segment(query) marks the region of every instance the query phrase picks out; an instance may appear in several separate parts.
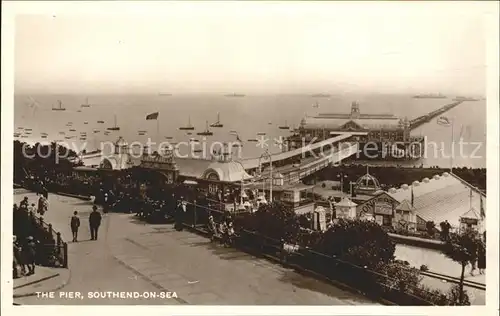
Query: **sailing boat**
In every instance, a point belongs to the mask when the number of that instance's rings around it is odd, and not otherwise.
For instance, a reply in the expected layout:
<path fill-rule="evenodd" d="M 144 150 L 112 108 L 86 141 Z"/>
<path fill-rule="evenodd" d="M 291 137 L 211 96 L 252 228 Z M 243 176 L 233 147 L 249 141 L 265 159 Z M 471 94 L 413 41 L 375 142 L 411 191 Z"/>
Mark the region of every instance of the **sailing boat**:
<path fill-rule="evenodd" d="M 62 101 L 60 100 L 58 100 L 58 107 L 52 107 L 52 110 L 55 111 L 64 111 L 67 109 L 62 106 Z"/>
<path fill-rule="evenodd" d="M 219 128 L 223 127 L 223 125 L 220 121 L 220 113 L 217 113 L 217 121 L 209 126 Z"/>
<path fill-rule="evenodd" d="M 88 101 L 88 97 L 87 96 L 86 101 L 85 103 L 81 105 L 82 109 L 84 107 L 90 107 L 90 105 Z"/>
<path fill-rule="evenodd" d="M 183 127 L 179 127 L 179 130 L 194 130 L 195 128 L 191 125 L 190 118 L 189 116 L 188 118 L 188 125 Z"/>
<path fill-rule="evenodd" d="M 117 126 L 116 119 L 116 115 L 114 115 L 114 126 L 112 127 L 108 127 L 107 130 L 112 131 L 119 131 L 120 129 L 121 128 Z"/>
<path fill-rule="evenodd" d="M 291 128 L 287 125 L 287 121 L 285 121 L 285 125 L 279 126 L 279 129 L 289 129 Z"/>
<path fill-rule="evenodd" d="M 197 135 L 208 136 L 212 136 L 213 134 L 213 132 L 209 131 L 208 126 L 209 128 L 208 121 L 206 121 L 206 127 L 205 131 L 197 133 Z"/>

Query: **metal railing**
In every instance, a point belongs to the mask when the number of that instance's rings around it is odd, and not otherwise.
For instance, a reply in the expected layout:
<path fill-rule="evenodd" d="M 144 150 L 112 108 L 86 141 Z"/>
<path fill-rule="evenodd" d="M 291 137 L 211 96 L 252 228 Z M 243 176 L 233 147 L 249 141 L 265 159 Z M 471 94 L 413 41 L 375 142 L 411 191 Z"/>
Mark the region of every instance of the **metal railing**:
<path fill-rule="evenodd" d="M 46 223 L 41 216 L 37 217 L 34 212 L 23 209 L 18 209 L 14 215 L 14 234 L 23 241 L 29 236 L 32 236 L 37 243 L 36 246 L 36 263 L 43 266 L 59 267 L 68 268 L 68 248 L 67 243 L 62 240 L 60 232 L 55 231 L 50 223 Z"/>
<path fill-rule="evenodd" d="M 236 234 L 235 245 L 254 252 L 258 255 L 267 255 L 282 263 L 300 268 L 330 280 L 335 280 L 351 286 L 371 297 L 381 297 L 401 305 L 450 305 L 449 301 L 444 295 L 429 291 L 423 287 L 409 285 L 403 281 L 365 267 L 361 267 L 333 256 L 327 255 L 300 245 L 289 245 L 280 240 L 266 236 L 259 232 L 249 230 L 241 224 L 244 216 L 252 216 L 251 212 L 233 212 L 232 215 Z M 206 232 L 208 231 L 208 218 L 211 214 L 217 224 L 224 220 L 225 212 L 200 205 L 195 202 L 186 202 L 186 211 L 183 218 L 184 225 Z"/>

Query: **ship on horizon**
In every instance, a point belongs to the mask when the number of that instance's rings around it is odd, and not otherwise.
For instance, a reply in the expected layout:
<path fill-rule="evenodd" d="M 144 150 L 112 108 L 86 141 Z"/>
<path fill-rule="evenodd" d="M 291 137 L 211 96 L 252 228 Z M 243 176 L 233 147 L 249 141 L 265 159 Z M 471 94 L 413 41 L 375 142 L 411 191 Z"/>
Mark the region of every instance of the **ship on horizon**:
<path fill-rule="evenodd" d="M 58 100 L 58 107 L 52 107 L 52 110 L 55 111 L 65 111 L 66 109 L 67 108 L 63 107 L 62 102 L 61 100 Z"/>
<path fill-rule="evenodd" d="M 458 96 L 454 98 L 453 101 L 480 101 L 480 99 L 478 98 L 470 97 Z"/>
<path fill-rule="evenodd" d="M 418 99 L 445 99 L 448 97 L 440 93 L 437 94 L 424 94 L 414 95 L 413 98 Z"/>
<path fill-rule="evenodd" d="M 312 94 L 311 97 L 323 98 L 327 98 L 331 96 L 330 94 L 319 93 L 317 94 Z"/>
<path fill-rule="evenodd" d="M 226 94 L 225 97 L 245 97 L 245 94 L 241 94 L 234 93 L 230 94 Z"/>

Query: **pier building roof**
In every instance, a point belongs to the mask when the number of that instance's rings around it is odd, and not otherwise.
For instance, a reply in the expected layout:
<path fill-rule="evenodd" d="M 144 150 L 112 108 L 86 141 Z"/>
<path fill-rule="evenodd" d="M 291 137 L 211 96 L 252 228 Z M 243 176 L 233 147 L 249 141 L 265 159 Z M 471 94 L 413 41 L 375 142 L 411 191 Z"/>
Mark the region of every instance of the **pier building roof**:
<path fill-rule="evenodd" d="M 316 117 L 308 117 L 304 119 L 303 129 L 342 129 L 348 122 L 352 122 L 358 126 L 362 129 L 370 130 L 383 129 L 399 129 L 400 127 L 399 119 L 397 117 L 385 118 L 362 118 L 352 119 L 348 117 L 344 119 L 342 118 Z"/>
<path fill-rule="evenodd" d="M 412 190 L 413 192 L 413 207 L 417 216 L 426 221 L 433 221 L 437 224 L 447 219 L 452 226 L 458 227 L 460 217 L 472 208 L 486 210 L 486 205 L 485 196 L 475 188 L 465 182 L 453 174 L 445 173 L 444 174 L 435 176 L 431 179 L 425 179 L 417 185 L 413 184 L 412 186 L 404 185 L 400 188 L 395 190 L 389 190 L 388 194 L 402 204 L 404 200 L 411 201 Z"/>
<path fill-rule="evenodd" d="M 351 113 L 347 114 L 325 113 L 321 113 L 313 117 L 307 117 L 301 121 L 301 126 L 305 129 L 354 129 L 358 130 L 363 129 L 367 130 L 378 129 L 398 129 L 401 125 L 399 118 L 391 114 L 361 114 L 358 102 L 353 102 L 351 106 Z"/>

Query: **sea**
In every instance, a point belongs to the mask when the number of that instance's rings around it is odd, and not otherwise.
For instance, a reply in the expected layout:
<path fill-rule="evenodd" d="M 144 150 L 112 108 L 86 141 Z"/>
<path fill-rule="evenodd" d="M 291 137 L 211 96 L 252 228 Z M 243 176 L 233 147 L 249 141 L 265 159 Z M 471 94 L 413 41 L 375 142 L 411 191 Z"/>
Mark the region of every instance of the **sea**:
<path fill-rule="evenodd" d="M 451 98 L 445 99 L 416 99 L 409 95 L 367 94 L 340 94 L 327 97 L 314 97 L 306 95 L 247 95 L 243 97 L 229 97 L 222 95 L 199 94 L 173 95 L 26 95 L 16 94 L 14 100 L 14 131 L 23 134 L 21 128 L 33 129 L 30 134 L 16 139 L 30 143 L 65 142 L 78 151 L 84 149 L 88 152 L 115 141 L 120 137 L 130 144 L 146 144 L 149 138 L 151 148 L 155 148 L 161 143 L 191 142 L 191 138 L 200 141 L 192 146 L 204 147 L 208 156 L 225 142 L 236 142 L 236 133 L 242 142 L 243 147 L 232 147 L 233 158 L 252 158 L 261 156 L 266 149 L 273 153 L 282 151 L 281 140 L 291 134 L 290 130 L 280 129 L 279 126 L 288 126 L 292 129 L 298 127 L 302 118 L 320 113 L 349 113 L 352 101 L 359 102 L 361 113 L 374 114 L 390 113 L 403 118 L 412 119 L 453 102 Z M 412 131 L 413 136 L 427 136 L 427 155 L 418 164 L 448 168 L 452 166 L 482 168 L 486 167 L 486 100 L 464 102 L 443 115 L 453 120 L 453 127 L 438 125 L 435 119 Z M 223 128 L 208 127 L 214 136 L 200 136 L 195 134 L 205 130 L 207 125 L 216 122 L 218 114 Z M 121 130 L 104 134 L 107 128 L 114 126 L 114 120 Z M 178 128 L 188 125 L 188 120 L 196 129 L 192 131 L 183 131 Z M 146 115 L 159 112 L 158 120 L 146 120 Z M 58 107 L 59 99 L 66 111 L 53 111 L 52 107 Z M 452 139 L 455 143 L 454 158 L 450 159 Z M 86 131 L 87 137 L 84 142 L 78 135 Z M 89 107 L 80 107 L 88 99 Z M 42 132 L 48 135 L 45 139 L 41 137 Z M 146 131 L 145 135 L 139 135 L 139 131 Z M 319 108 L 312 106 L 318 102 Z M 463 145 L 457 144 L 461 138 Z M 106 122 L 100 125 L 99 120 Z M 183 154 L 188 154 L 187 148 Z"/>

